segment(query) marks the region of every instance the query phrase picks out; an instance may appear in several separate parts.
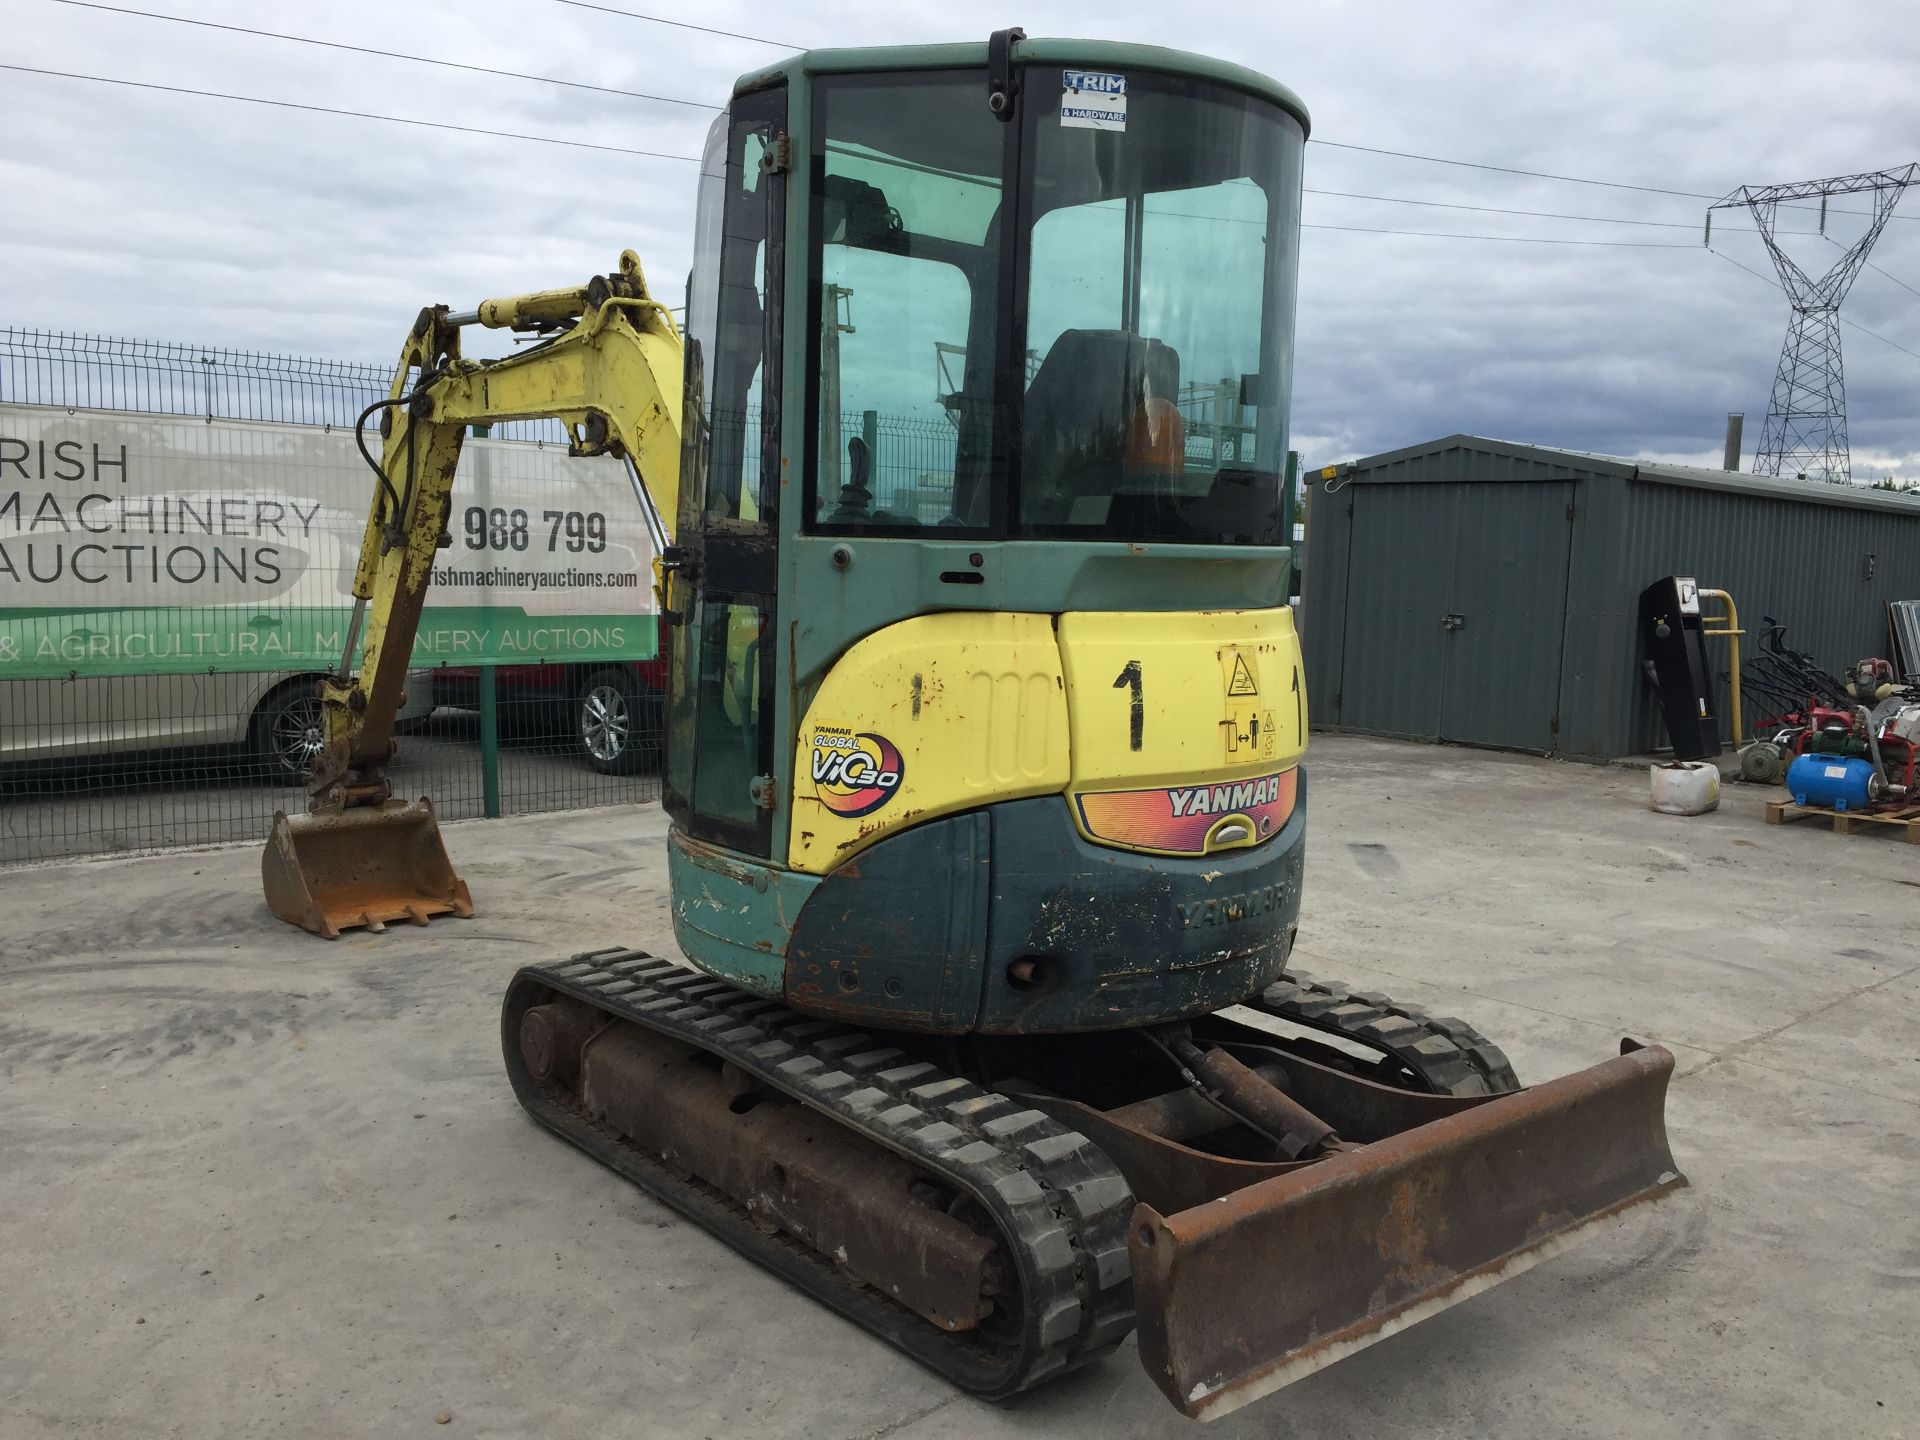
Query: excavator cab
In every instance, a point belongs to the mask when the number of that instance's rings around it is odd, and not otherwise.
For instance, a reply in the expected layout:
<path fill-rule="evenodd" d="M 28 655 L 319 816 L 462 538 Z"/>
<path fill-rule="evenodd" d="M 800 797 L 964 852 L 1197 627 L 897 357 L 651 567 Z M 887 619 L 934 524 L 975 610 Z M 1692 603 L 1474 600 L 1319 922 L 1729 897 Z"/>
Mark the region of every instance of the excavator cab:
<path fill-rule="evenodd" d="M 462 423 L 558 413 L 583 452 L 624 454 L 656 531 L 670 646 L 663 787 L 677 961 L 615 948 L 519 972 L 501 1013 L 508 1076 L 534 1118 L 859 1324 L 978 1393 L 1006 1397 L 1110 1350 L 1137 1323 L 1147 1371 L 1184 1412 L 1216 1416 L 1553 1254 L 1593 1227 L 1680 1186 L 1662 1126 L 1671 1055 L 1651 1046 L 1524 1091 L 1498 1048 L 1467 1024 L 1293 974 L 1307 820 L 1305 693 L 1291 610 L 1288 429 L 1306 109 L 1288 89 L 1238 66 L 1153 48 L 1000 33 L 985 45 L 808 52 L 741 79 L 703 150 L 684 338 L 648 293 L 636 259 L 582 287 L 421 314 L 394 386 L 377 500 L 363 565 L 381 647 L 408 638 L 407 598 L 425 584 Z M 341 760 L 315 794 L 351 809 L 378 777 L 380 754 L 353 738 L 391 693 L 329 689 Z M 501 362 L 462 361 L 458 330 L 475 322 L 531 329 L 540 341 Z"/>
<path fill-rule="evenodd" d="M 999 845 L 1007 881 L 1035 871 L 1016 855 L 1028 839 L 1101 891 L 1124 891 L 1156 851 L 1194 858 L 1228 850 L 1249 887 L 1283 888 L 1298 866 L 1298 827 L 1279 843 L 1280 807 L 1230 823 L 1149 824 L 1120 818 L 1186 776 L 1287 786 L 1304 741 L 1304 708 L 1288 611 L 1287 417 L 1304 111 L 1288 91 L 1240 70 L 1156 52 L 1126 51 L 1124 67 L 1098 69 L 1100 49 L 1008 36 L 967 64 L 932 64 L 939 52 L 833 52 L 745 80 L 705 146 L 686 332 L 685 436 L 674 534 L 681 551 L 665 778 L 678 894 L 697 894 L 714 850 L 765 864 L 764 890 L 792 917 L 860 853 L 940 870 L 959 847 Z M 833 959 L 851 940 L 807 920 L 802 947 L 822 963 L 788 964 L 790 924 L 768 934 L 741 913 L 676 906 L 688 955 L 730 978 L 889 1024 L 934 1017 L 964 1032 L 995 1008 L 1009 1027 L 1107 1025 L 1112 1012 L 1070 1013 L 1097 977 L 1138 968 L 1116 939 L 1048 961 L 1015 930 L 1040 897 L 1001 891 L 1006 935 L 926 942 L 942 958 L 867 982 Z M 1280 968 L 1291 927 L 1285 905 L 1229 979 L 1202 967 L 1129 1014 L 1133 1024 L 1199 1010 Z M 1057 974 L 1049 1002 L 982 979 L 1021 957 Z M 760 636 L 757 687 L 743 710 L 737 636 Z M 1210 945 L 1157 920 L 1149 934 L 1173 956 Z M 1213 714 L 1175 701 L 1220 690 Z M 867 925 L 879 893 L 843 910 Z M 1245 624 L 1195 617 L 1232 610 Z"/>

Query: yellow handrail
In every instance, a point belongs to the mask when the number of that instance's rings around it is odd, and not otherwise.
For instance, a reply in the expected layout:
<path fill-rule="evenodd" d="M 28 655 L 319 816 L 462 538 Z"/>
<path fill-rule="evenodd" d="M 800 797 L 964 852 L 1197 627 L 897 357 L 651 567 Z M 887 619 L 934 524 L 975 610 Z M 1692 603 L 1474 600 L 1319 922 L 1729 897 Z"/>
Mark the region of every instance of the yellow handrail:
<path fill-rule="evenodd" d="M 1697 593 L 1703 598 L 1710 597 L 1719 599 L 1725 606 L 1725 615 L 1702 616 L 1702 636 L 1729 638 L 1731 655 L 1730 682 L 1730 705 L 1733 741 L 1736 751 L 1744 742 L 1744 733 L 1741 695 L 1740 638 L 1747 633 L 1739 627 L 1737 612 L 1732 596 L 1724 590 L 1703 588 Z M 1724 628 L 1706 628 L 1717 623 Z"/>

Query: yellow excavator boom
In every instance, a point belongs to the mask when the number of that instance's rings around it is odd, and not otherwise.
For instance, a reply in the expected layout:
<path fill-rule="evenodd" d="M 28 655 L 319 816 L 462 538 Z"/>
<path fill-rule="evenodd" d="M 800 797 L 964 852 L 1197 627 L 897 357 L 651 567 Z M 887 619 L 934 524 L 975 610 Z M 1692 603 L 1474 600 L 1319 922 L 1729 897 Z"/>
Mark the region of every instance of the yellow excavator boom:
<path fill-rule="evenodd" d="M 446 545 L 449 501 L 464 438 L 470 426 L 552 417 L 566 424 L 571 455 L 615 455 L 625 459 L 658 556 L 667 550 L 679 486 L 683 359 L 682 338 L 669 312 L 650 296 L 637 255 L 627 250 L 615 272 L 576 287 L 490 300 L 461 315 L 441 305 L 421 310 L 402 351 L 387 398 L 362 413 L 360 426 L 379 413 L 383 439 L 378 462 L 362 447 L 378 476 L 353 582 L 354 609 L 338 673 L 320 682 L 324 744 L 310 778 L 307 815 L 276 814 L 262 864 L 266 901 L 277 916 L 331 939 L 344 928 L 473 912 L 470 895 L 446 856 L 430 801 L 395 801 L 387 771 L 394 751 L 393 728 L 435 558 Z M 545 335 L 526 350 L 494 361 L 469 360 L 460 354 L 460 331 L 469 323 Z M 656 558 L 656 594 L 664 607 L 664 572 Z"/>

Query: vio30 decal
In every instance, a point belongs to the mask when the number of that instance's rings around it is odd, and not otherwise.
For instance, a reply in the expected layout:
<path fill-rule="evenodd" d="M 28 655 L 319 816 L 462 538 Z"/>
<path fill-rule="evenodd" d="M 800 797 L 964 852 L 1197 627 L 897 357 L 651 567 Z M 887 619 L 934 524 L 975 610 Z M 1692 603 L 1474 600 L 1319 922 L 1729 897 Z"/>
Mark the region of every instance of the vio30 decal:
<path fill-rule="evenodd" d="M 855 818 L 870 814 L 885 805 L 899 789 L 905 767 L 895 744 L 879 734 L 816 726 L 812 737 L 811 774 L 820 801 L 840 817 Z"/>

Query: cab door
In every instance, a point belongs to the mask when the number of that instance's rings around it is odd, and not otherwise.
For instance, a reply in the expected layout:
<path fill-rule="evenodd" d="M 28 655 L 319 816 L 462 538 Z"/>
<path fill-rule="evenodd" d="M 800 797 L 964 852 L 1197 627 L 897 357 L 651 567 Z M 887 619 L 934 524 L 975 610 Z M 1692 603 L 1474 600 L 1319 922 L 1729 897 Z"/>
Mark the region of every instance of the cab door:
<path fill-rule="evenodd" d="M 780 315 L 785 189 L 786 90 L 777 87 L 737 99 L 711 130 L 703 157 L 693 270 L 688 295 L 683 457 L 676 541 L 681 553 L 674 577 L 664 800 L 675 827 L 691 837 L 762 858 L 771 852 L 779 480 Z"/>

